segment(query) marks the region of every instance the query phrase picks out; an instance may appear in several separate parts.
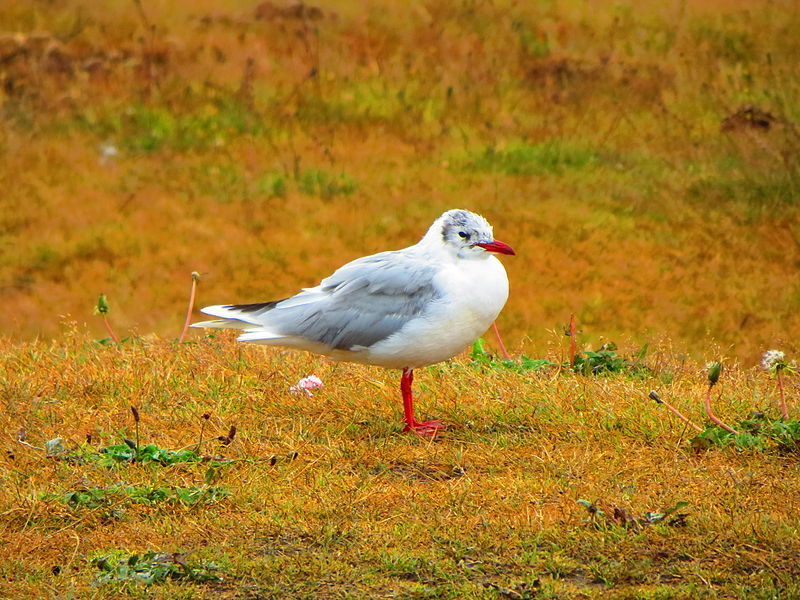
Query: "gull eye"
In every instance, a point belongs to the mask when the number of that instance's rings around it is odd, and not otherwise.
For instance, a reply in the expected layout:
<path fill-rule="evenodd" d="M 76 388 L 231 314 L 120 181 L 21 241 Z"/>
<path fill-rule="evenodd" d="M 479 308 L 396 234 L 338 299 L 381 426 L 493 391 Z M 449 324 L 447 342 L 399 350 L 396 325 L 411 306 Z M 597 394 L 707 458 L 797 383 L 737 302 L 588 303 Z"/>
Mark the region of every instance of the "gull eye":
<path fill-rule="evenodd" d="M 471 236 L 467 233 L 463 231 L 461 231 L 457 234 L 463 239 L 469 239 L 470 237 Z"/>

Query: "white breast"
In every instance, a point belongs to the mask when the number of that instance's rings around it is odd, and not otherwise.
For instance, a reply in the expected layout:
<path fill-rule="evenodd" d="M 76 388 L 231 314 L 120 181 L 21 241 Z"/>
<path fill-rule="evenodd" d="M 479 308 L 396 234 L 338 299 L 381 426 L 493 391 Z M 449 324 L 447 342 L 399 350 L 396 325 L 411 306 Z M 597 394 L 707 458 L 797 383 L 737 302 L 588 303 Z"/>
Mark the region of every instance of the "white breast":
<path fill-rule="evenodd" d="M 492 255 L 480 260 L 461 260 L 456 263 L 444 265 L 435 279 L 435 284 L 442 294 L 421 316 L 412 320 L 393 335 L 363 351 L 361 361 L 389 368 L 416 368 L 449 359 L 464 350 L 489 328 L 505 304 L 508 297 L 508 280 L 503 264 Z M 351 355 L 346 360 L 359 360 Z"/>

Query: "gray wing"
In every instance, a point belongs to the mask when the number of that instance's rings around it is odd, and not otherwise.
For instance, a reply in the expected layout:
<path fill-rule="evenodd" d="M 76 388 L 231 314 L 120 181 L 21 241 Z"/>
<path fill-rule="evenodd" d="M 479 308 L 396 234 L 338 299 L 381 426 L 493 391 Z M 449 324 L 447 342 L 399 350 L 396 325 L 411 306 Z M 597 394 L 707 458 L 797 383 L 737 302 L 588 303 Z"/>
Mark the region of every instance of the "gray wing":
<path fill-rule="evenodd" d="M 390 336 L 401 328 L 410 320 L 422 314 L 429 303 L 440 296 L 433 282 L 436 268 L 402 251 L 390 251 L 358 259 L 345 265 L 323 280 L 317 287 L 304 290 L 298 295 L 279 302 L 260 305 L 242 305 L 240 309 L 250 311 L 248 322 L 257 320 L 264 329 L 281 336 L 295 336 L 321 343 L 335 349 L 348 350 L 360 347 L 368 347 Z"/>

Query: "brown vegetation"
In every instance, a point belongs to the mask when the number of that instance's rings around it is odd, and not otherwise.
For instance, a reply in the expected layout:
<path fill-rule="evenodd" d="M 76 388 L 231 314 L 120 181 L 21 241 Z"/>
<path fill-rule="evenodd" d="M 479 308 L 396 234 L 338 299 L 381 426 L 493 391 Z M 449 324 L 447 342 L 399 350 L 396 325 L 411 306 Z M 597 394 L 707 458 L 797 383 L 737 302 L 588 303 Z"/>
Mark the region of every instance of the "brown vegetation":
<path fill-rule="evenodd" d="M 462 206 L 487 214 L 501 237 L 520 249 L 520 259 L 507 263 L 514 291 L 499 326 L 512 346 L 542 353 L 546 330 L 561 327 L 573 311 L 590 342 L 625 336 L 642 343 L 665 334 L 698 354 L 711 337 L 733 354 L 753 363 L 765 347 L 797 339 L 798 317 L 797 145 L 795 12 L 788 7 L 761 10 L 744 3 L 710 7 L 677 3 L 658 8 L 610 4 L 540 6 L 432 3 L 417 6 L 187 3 L 170 6 L 144 2 L 82 3 L 9 3 L 0 12 L 1 179 L 4 191 L 0 222 L 8 250 L 0 262 L 0 289 L 6 309 L 5 331 L 16 336 L 57 335 L 62 314 L 87 322 L 94 297 L 104 290 L 122 330 L 177 336 L 173 323 L 183 310 L 185 277 L 194 270 L 204 275 L 199 302 L 254 301 L 283 296 L 314 282 L 347 259 L 415 242 L 434 217 L 447 208 Z"/>
<path fill-rule="evenodd" d="M 396 374 L 358 365 L 336 365 L 308 355 L 236 344 L 227 336 L 188 345 L 147 339 L 106 348 L 70 330 L 56 343 L 4 344 L 0 351 L 4 466 L 0 474 L 1 597 L 144 598 L 498 598 L 500 587 L 526 598 L 761 598 L 765 592 L 784 599 L 798 597 L 797 452 L 696 446 L 688 442 L 696 433 L 647 397 L 654 388 L 694 421 L 703 422 L 704 370 L 661 348 L 646 360 L 647 370 L 598 378 L 553 369 L 520 373 L 461 360 L 420 371 L 420 412 L 446 419 L 453 427 L 433 441 L 400 434 Z M 149 585 L 115 578 L 98 586 L 98 558 L 110 554 L 179 553 L 191 565 L 221 568 L 222 581 L 202 583 L 180 580 Z M 734 423 L 755 409 L 777 418 L 780 414 L 774 382 L 764 373 L 730 366 L 714 388 L 719 416 Z M 118 462 L 113 467 L 99 462 L 98 449 L 121 443 L 125 437 L 131 445 L 197 450 L 204 461 L 173 464 Z M 135 494 L 187 490 L 218 494 L 202 504 L 136 500 Z M 314 373 L 325 383 L 310 395 L 289 390 L 299 378 Z M 797 376 L 787 381 L 789 398 L 799 395 Z M 86 495 L 106 493 L 96 504 Z"/>
<path fill-rule="evenodd" d="M 798 382 L 789 362 L 775 371 L 777 382 L 749 366 L 769 347 L 795 358 L 800 327 L 800 169 L 798 161 L 800 14 L 793 2 L 393 2 L 312 4 L 278 1 L 31 0 L 0 3 L 0 295 L 4 308 L 0 357 L 0 430 L 5 432 L 0 480 L 0 597 L 5 598 L 654 598 L 799 598 L 797 444 L 763 445 L 759 426 L 796 440 Z M 551 360 L 544 370 L 462 358 L 419 372 L 419 411 L 454 424 L 446 434 L 429 441 L 398 434 L 395 374 L 356 365 L 337 365 L 303 354 L 249 347 L 195 332 L 179 345 L 190 273 L 200 273 L 196 303 L 268 301 L 313 284 L 348 259 L 416 242 L 436 215 L 455 206 L 482 212 L 519 254 L 506 263 L 513 292 L 497 324 L 512 354 Z M 603 376 L 571 373 L 564 362 L 614 339 L 637 368 Z M 148 561 L 181 577 L 148 586 L 123 575 Z M 199 461 L 140 460 L 143 445 L 199 455 Z M 726 369 L 712 391 L 701 365 L 722 356 Z M 325 382 L 311 397 L 289 389 L 310 373 Z M 710 414 L 739 433 L 703 428 L 705 399 Z M 109 464 L 111 447 L 137 458 Z M 91 308 L 103 292 L 109 304 L 94 317 Z M 122 343 L 97 343 L 113 331 Z"/>

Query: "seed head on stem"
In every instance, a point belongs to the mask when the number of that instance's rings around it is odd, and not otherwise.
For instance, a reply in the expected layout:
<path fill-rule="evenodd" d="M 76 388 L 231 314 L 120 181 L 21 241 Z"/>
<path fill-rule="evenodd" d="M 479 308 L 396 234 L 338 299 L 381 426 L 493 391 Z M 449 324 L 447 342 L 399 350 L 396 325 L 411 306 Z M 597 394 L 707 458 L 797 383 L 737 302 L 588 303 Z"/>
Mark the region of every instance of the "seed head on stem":
<path fill-rule="evenodd" d="M 786 402 L 782 376 L 785 370 L 794 371 L 793 367 L 786 362 L 785 353 L 779 350 L 767 350 L 762 357 L 761 365 L 763 369 L 774 374 L 776 378 L 779 391 L 782 419 L 787 421 L 789 418 L 788 406 Z"/>
<path fill-rule="evenodd" d="M 119 344 L 120 340 L 113 330 L 107 318 L 110 311 L 110 307 L 106 295 L 101 293 L 99 296 L 98 301 L 94 309 L 94 314 L 99 315 L 103 318 L 104 324 L 110 336 L 114 343 Z"/>

